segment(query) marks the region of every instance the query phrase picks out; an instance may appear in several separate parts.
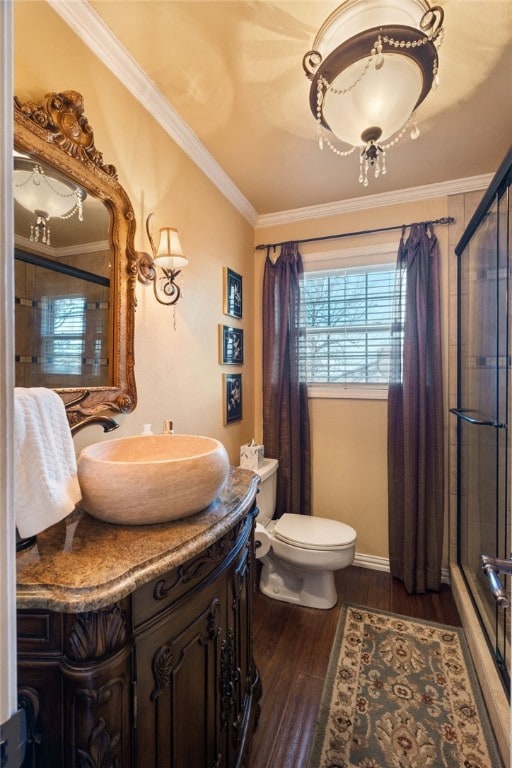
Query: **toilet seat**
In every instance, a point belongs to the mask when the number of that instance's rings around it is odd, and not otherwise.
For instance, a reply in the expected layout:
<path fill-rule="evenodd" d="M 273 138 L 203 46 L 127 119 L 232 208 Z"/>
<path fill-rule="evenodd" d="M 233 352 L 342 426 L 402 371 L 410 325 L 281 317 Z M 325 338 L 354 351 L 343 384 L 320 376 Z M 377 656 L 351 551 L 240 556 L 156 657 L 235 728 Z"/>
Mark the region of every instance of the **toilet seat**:
<path fill-rule="evenodd" d="M 353 546 L 357 536 L 356 532 L 351 526 L 335 520 L 298 514 L 286 513 L 274 523 L 273 533 L 276 538 L 287 544 L 305 549 L 329 551 L 343 550 Z"/>

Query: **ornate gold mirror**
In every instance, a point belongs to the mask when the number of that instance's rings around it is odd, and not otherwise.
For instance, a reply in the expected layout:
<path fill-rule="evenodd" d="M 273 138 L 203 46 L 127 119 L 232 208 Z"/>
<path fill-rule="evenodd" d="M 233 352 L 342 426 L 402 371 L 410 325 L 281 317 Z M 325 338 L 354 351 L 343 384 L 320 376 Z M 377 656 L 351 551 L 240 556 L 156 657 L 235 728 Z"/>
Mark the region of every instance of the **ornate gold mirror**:
<path fill-rule="evenodd" d="M 84 114 L 82 95 L 73 91 L 47 94 L 41 103 L 14 101 L 14 180 L 16 295 L 16 386 L 46 386 L 56 390 L 65 401 L 71 426 L 102 412 L 131 412 L 137 403 L 134 374 L 134 321 L 136 266 L 137 255 L 134 249 L 135 218 L 130 200 L 118 180 L 115 167 L 103 163 L 102 154 L 95 148 L 93 132 Z"/>

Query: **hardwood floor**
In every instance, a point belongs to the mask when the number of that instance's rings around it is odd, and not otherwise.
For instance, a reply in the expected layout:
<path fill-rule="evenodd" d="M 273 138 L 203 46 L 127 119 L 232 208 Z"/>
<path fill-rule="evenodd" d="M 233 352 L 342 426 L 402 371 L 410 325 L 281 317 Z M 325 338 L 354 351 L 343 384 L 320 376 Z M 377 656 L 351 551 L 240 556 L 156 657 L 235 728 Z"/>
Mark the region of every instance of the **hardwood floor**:
<path fill-rule="evenodd" d="M 461 622 L 450 588 L 444 584 L 440 593 L 429 593 L 425 595 L 409 595 L 400 581 L 382 572 L 352 566 L 336 573 L 338 604 L 330 610 L 309 609 L 270 599 L 257 590 L 254 602 L 254 655 L 262 680 L 263 692 L 259 723 L 252 740 L 247 768 L 305 768 L 335 632 L 338 622 L 341 603 L 346 602 L 389 611 L 421 619 L 460 626 Z"/>

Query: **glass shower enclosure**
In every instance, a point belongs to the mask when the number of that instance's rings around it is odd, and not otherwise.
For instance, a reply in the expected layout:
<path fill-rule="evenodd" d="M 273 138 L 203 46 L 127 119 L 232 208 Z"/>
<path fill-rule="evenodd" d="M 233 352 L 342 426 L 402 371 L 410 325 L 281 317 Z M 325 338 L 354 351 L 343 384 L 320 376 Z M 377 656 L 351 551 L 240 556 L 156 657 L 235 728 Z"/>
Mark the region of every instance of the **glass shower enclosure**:
<path fill-rule="evenodd" d="M 512 278 L 511 267 L 510 184 L 512 177 L 512 150 L 506 157 L 455 250 L 458 258 L 458 387 L 457 408 L 451 409 L 457 418 L 458 519 L 458 559 L 471 597 L 506 690 L 510 690 L 510 610 L 499 606 L 490 587 L 489 579 L 482 567 L 481 555 L 509 561 L 511 553 L 510 516 L 511 453 L 510 439 L 511 377 L 511 298 Z M 510 599 L 509 578 L 492 572 L 496 582 Z"/>

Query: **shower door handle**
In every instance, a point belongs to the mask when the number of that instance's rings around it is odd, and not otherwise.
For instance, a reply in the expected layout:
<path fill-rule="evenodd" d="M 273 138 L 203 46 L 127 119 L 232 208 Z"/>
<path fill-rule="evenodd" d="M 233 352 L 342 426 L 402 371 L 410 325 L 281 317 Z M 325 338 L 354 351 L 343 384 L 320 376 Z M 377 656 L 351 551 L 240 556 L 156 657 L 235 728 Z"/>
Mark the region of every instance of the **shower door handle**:
<path fill-rule="evenodd" d="M 480 419 L 470 415 L 470 414 L 475 412 L 468 409 L 449 408 L 449 412 L 457 416 L 457 417 L 477 426 L 490 426 L 501 429 L 507 427 L 506 423 L 501 422 L 491 419 Z"/>
<path fill-rule="evenodd" d="M 498 607 L 507 608 L 510 606 L 510 600 L 501 582 L 498 577 L 498 573 L 512 575 L 512 559 L 506 560 L 497 558 L 487 555 L 481 555 L 481 565 L 489 580 L 491 591 L 497 603 Z"/>

